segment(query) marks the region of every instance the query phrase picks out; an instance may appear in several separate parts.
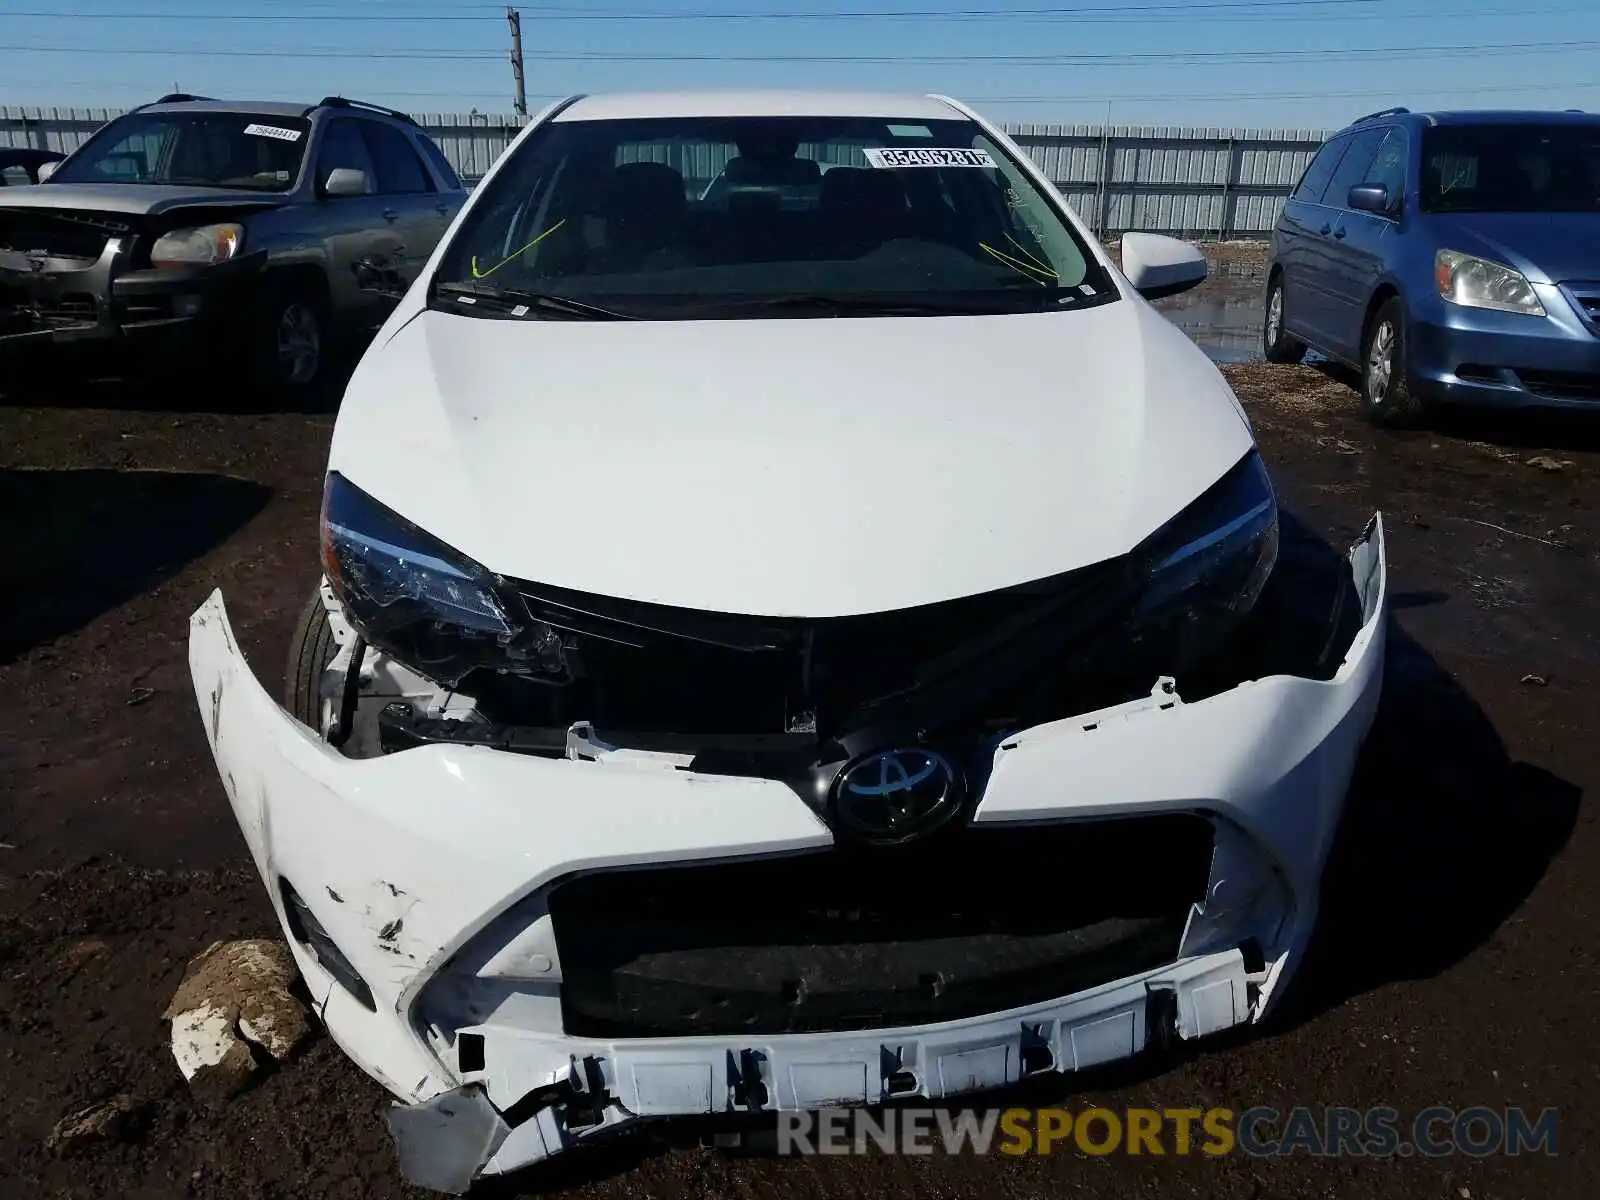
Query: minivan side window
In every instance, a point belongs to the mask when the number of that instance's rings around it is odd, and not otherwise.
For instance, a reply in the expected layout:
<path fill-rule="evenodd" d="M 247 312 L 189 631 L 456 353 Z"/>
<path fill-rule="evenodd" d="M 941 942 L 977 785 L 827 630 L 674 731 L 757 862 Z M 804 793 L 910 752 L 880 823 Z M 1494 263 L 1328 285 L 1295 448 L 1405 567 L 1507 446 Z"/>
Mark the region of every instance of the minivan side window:
<path fill-rule="evenodd" d="M 1335 138 L 1325 144 L 1312 160 L 1291 197 L 1295 200 L 1315 203 L 1320 202 L 1323 192 L 1332 176 L 1349 142 L 1347 135 Z"/>
<path fill-rule="evenodd" d="M 1361 183 L 1384 185 L 1388 190 L 1392 212 L 1399 208 L 1406 189 L 1408 158 L 1408 138 L 1405 130 L 1400 127 L 1393 127 L 1388 131 Z"/>
<path fill-rule="evenodd" d="M 1346 208 L 1349 189 L 1363 180 L 1386 133 L 1386 128 L 1363 129 L 1351 136 L 1348 149 L 1325 190 L 1324 204 L 1333 207 Z"/>

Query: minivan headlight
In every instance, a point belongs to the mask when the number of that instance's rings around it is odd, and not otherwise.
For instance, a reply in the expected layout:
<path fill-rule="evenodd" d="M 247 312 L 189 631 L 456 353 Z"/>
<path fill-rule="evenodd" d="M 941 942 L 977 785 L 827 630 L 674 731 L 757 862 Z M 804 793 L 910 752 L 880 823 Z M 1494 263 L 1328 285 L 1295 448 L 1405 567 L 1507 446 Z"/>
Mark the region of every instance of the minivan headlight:
<path fill-rule="evenodd" d="M 324 572 L 349 621 L 367 642 L 444 685 L 454 687 L 473 670 L 484 669 L 560 684 L 571 678 L 563 639 L 545 624 L 520 619 L 515 596 L 496 576 L 375 500 L 334 471 L 326 479 L 321 520 L 321 550 Z"/>
<path fill-rule="evenodd" d="M 1445 300 L 1462 306 L 1544 316 L 1545 310 L 1526 277 L 1515 269 L 1492 261 L 1451 250 L 1441 250 L 1436 254 L 1435 275 L 1439 294 Z"/>

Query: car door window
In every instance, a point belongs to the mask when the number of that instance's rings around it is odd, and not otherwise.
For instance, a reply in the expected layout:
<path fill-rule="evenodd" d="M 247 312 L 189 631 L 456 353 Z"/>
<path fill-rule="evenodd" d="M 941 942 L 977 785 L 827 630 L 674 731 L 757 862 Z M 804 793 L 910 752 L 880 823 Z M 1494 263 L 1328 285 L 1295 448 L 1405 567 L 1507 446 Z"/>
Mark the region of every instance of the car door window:
<path fill-rule="evenodd" d="M 1397 209 L 1404 195 L 1406 184 L 1408 139 L 1404 129 L 1397 127 L 1388 130 L 1364 176 L 1359 182 L 1374 185 L 1382 185 L 1387 189 L 1392 209 Z"/>
<path fill-rule="evenodd" d="M 439 179 L 445 188 L 455 190 L 461 187 L 460 179 L 451 164 L 437 145 L 428 136 L 419 134 L 416 140 L 431 163 Z"/>
<path fill-rule="evenodd" d="M 1385 135 L 1386 129 L 1378 128 L 1359 131 L 1352 135 L 1347 149 L 1324 192 L 1323 202 L 1326 206 L 1341 208 L 1347 207 L 1347 198 L 1349 189 L 1363 180 Z"/>
<path fill-rule="evenodd" d="M 1313 159 L 1292 196 L 1293 200 L 1320 203 L 1325 189 L 1348 145 L 1349 138 L 1345 136 L 1337 137 L 1326 143 Z"/>
<path fill-rule="evenodd" d="M 431 192 L 433 188 L 421 161 L 409 138 L 399 130 L 373 121 L 362 122 L 362 131 L 376 167 L 378 192 L 388 195 L 401 195 Z"/>
<path fill-rule="evenodd" d="M 323 187 L 332 171 L 341 168 L 359 170 L 365 173 L 371 186 L 376 186 L 374 166 L 356 121 L 348 120 L 336 120 L 331 123 L 325 133 L 318 161 L 318 188 Z"/>

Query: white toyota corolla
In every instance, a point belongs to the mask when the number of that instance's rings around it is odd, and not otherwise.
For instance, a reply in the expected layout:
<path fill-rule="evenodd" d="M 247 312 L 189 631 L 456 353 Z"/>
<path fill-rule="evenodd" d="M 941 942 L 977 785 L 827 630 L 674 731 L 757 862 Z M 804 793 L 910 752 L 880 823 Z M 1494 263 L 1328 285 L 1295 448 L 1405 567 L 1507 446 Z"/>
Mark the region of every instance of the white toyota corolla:
<path fill-rule="evenodd" d="M 324 576 L 300 625 L 282 708 L 245 664 L 215 593 L 193 617 L 189 656 L 203 719 L 227 793 L 325 1024 L 350 1057 L 399 1098 L 390 1123 L 410 1177 L 452 1191 L 648 1116 L 769 1111 L 955 1094 L 1105 1062 L 1257 1020 L 1281 994 L 1315 923 L 1320 875 L 1380 689 L 1386 586 L 1380 521 L 1332 566 L 1300 627 L 1283 596 L 1279 511 L 1246 419 L 1218 370 L 1146 301 L 1203 279 L 1199 253 L 1170 239 L 1129 234 L 1117 267 L 1032 162 L 993 125 L 945 97 L 745 93 L 572 98 L 532 121 L 482 183 L 353 375 L 334 432 L 320 528 Z"/>

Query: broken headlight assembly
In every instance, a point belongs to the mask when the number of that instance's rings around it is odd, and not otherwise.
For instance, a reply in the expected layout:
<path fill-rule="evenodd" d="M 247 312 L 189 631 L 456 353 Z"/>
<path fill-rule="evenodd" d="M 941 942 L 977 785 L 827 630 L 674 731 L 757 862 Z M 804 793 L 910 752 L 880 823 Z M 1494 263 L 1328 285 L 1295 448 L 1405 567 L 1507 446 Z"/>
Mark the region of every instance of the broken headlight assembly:
<path fill-rule="evenodd" d="M 1276 562 L 1279 536 L 1278 511 L 1272 485 L 1258 452 L 1252 451 L 1194 502 L 1159 530 L 1135 552 L 1145 583 L 1133 615 L 1136 640 L 1159 645 L 1173 667 L 1186 667 L 1210 651 L 1252 610 Z"/>
<path fill-rule="evenodd" d="M 572 679 L 566 645 L 550 626 L 520 621 L 506 601 L 501 581 L 483 567 L 442 543 L 333 472 L 326 477 L 321 520 L 321 553 L 324 572 L 350 623 L 366 642 L 442 684 L 453 687 L 474 670 L 484 669 L 560 684 Z"/>

